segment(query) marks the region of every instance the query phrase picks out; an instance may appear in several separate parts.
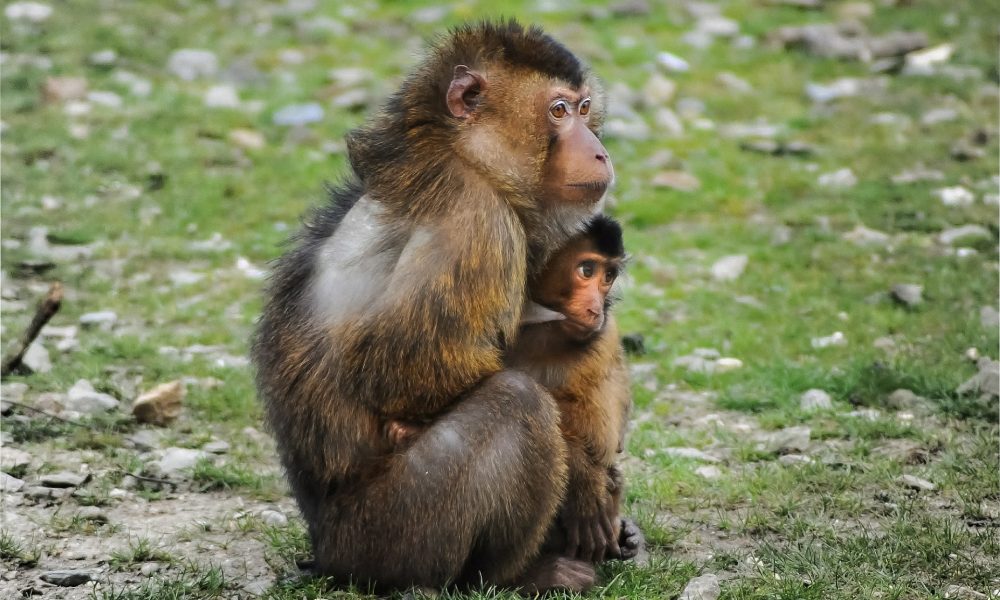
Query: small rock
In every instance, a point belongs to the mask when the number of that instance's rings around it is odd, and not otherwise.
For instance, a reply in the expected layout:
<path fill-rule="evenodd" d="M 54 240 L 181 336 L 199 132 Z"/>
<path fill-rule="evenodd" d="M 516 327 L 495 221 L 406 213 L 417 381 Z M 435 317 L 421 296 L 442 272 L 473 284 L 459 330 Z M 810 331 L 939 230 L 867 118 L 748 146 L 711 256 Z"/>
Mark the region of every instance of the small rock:
<path fill-rule="evenodd" d="M 813 348 L 820 349 L 830 347 L 847 345 L 847 340 L 844 334 L 839 331 L 837 331 L 828 336 L 820 337 L 811 339 L 811 344 Z"/>
<path fill-rule="evenodd" d="M 215 454 L 226 454 L 230 449 L 230 445 L 228 442 L 221 440 L 217 440 L 208 442 L 202 446 L 202 450 L 208 453 Z"/>
<path fill-rule="evenodd" d="M 81 585 L 92 580 L 92 576 L 89 571 L 75 570 L 61 570 L 59 571 L 51 571 L 43 573 L 39 576 L 41 580 L 54 585 L 64 587 L 73 587 Z"/>
<path fill-rule="evenodd" d="M 46 474 L 41 476 L 39 482 L 41 486 L 52 488 L 73 488 L 78 487 L 84 483 L 89 479 L 90 475 L 82 475 L 70 472 L 59 472 L 57 473 Z"/>
<path fill-rule="evenodd" d="M 831 102 L 838 99 L 860 95 L 862 89 L 862 85 L 860 80 L 853 78 L 843 78 L 834 81 L 828 84 L 823 84 L 812 82 L 806 84 L 805 92 L 808 98 L 814 103 L 823 104 Z"/>
<path fill-rule="evenodd" d="M 659 129 L 672 136 L 681 136 L 684 132 L 684 125 L 675 112 L 668 108 L 664 107 L 660 107 L 654 114 L 654 120 Z"/>
<path fill-rule="evenodd" d="M 47 373 L 51 371 L 53 367 L 48 351 L 39 340 L 35 340 L 29 346 L 22 359 L 22 364 L 35 373 Z"/>
<path fill-rule="evenodd" d="M 916 284 L 894 284 L 889 292 L 892 299 L 901 304 L 908 307 L 914 307 L 922 303 L 922 296 L 923 286 Z"/>
<path fill-rule="evenodd" d="M 117 316 L 115 312 L 111 311 L 99 311 L 95 312 L 86 313 L 80 316 L 79 321 L 80 325 L 85 328 L 92 327 L 98 327 L 105 330 L 109 329 L 114 325 L 117 320 Z"/>
<path fill-rule="evenodd" d="M 682 73 L 690 70 L 690 65 L 682 58 L 670 52 L 663 51 L 657 54 L 656 59 L 659 65 L 669 72 L 675 72 Z"/>
<path fill-rule="evenodd" d="M 372 97 L 370 92 L 362 88 L 357 88 L 348 90 L 331 99 L 330 104 L 335 108 L 340 108 L 350 110 L 360 110 L 372 103 Z"/>
<path fill-rule="evenodd" d="M 672 457 L 692 459 L 713 463 L 720 463 L 721 459 L 695 448 L 679 447 L 671 447 L 662 449 L 664 454 Z"/>
<path fill-rule="evenodd" d="M 240 100 L 237 91 L 232 85 L 224 84 L 212 86 L 206 91 L 203 99 L 205 106 L 212 108 L 238 108 L 240 105 Z"/>
<path fill-rule="evenodd" d="M 959 118 L 958 111 L 953 108 L 947 107 L 938 107 L 925 112 L 921 117 L 921 123 L 928 126 L 940 123 L 953 121 Z"/>
<path fill-rule="evenodd" d="M 817 181 L 818 185 L 829 188 L 850 188 L 856 185 L 857 179 L 852 170 L 848 168 L 844 168 L 839 170 L 821 175 Z"/>
<path fill-rule="evenodd" d="M 718 281 L 731 281 L 737 279 L 744 271 L 748 263 L 748 259 L 747 255 L 739 254 L 741 255 L 732 255 L 721 258 L 714 263 L 711 268 L 712 277 Z"/>
<path fill-rule="evenodd" d="M 84 506 L 79 509 L 76 514 L 76 517 L 82 520 L 98 523 L 108 523 L 109 519 L 106 513 L 98 506 Z"/>
<path fill-rule="evenodd" d="M 977 365 L 979 370 L 977 374 L 959 386 L 956 390 L 958 394 L 988 394 L 995 397 L 1000 396 L 1000 362 L 990 360 L 989 358 L 984 357 L 979 359 Z"/>
<path fill-rule="evenodd" d="M 309 104 L 289 105 L 283 107 L 274 113 L 271 120 L 277 125 L 288 126 L 302 126 L 321 121 L 324 116 L 324 110 L 318 103 L 307 103 Z"/>
<path fill-rule="evenodd" d="M 944 173 L 938 170 L 928 169 L 922 166 L 920 166 L 907 170 L 905 170 L 891 177 L 891 181 L 896 184 L 906 184 L 924 181 L 940 181 L 945 179 Z"/>
<path fill-rule="evenodd" d="M 991 238 L 990 230 L 978 224 L 969 224 L 944 230 L 938 236 L 939 242 L 946 245 L 952 245 L 961 240 L 966 240 L 972 238 Z"/>
<path fill-rule="evenodd" d="M 29 453 L 19 449 L 11 447 L 5 444 L 0 450 L 0 471 L 7 473 L 14 471 L 20 471 L 29 465 L 32 457 Z"/>
<path fill-rule="evenodd" d="M 794 466 L 807 464 L 811 464 L 813 461 L 810 457 L 799 454 L 786 454 L 778 457 L 779 463 L 786 466 Z"/>
<path fill-rule="evenodd" d="M 961 186 L 939 188 L 935 193 L 945 206 L 971 206 L 975 201 L 975 195 L 967 189 Z"/>
<path fill-rule="evenodd" d="M 117 408 L 119 404 L 118 400 L 108 394 L 97 392 L 88 380 L 79 379 L 67 393 L 64 405 L 65 410 L 88 415 L 108 411 Z"/>
<path fill-rule="evenodd" d="M 140 568 L 140 574 L 146 577 L 150 577 L 158 572 L 162 569 L 162 565 L 160 563 L 152 562 L 148 562 L 143 564 Z"/>
<path fill-rule="evenodd" d="M 24 21 L 38 23 L 47 20 L 51 15 L 53 11 L 52 7 L 46 4 L 35 2 L 15 2 L 7 5 L 4 11 L 6 17 L 13 21 Z"/>
<path fill-rule="evenodd" d="M 138 451 L 148 451 L 158 449 L 164 435 L 159 431 L 148 429 L 141 429 L 126 437 L 125 440 L 133 445 Z"/>
<path fill-rule="evenodd" d="M 869 409 L 860 409 L 844 413 L 843 416 L 864 419 L 870 421 L 877 421 L 882 414 L 876 409 L 867 408 Z"/>
<path fill-rule="evenodd" d="M 906 474 L 907 475 L 902 475 L 896 480 L 905 487 L 919 491 L 933 491 L 936 489 L 936 485 L 929 481 L 915 476 Z"/>
<path fill-rule="evenodd" d="M 740 359 L 731 357 L 720 357 L 715 362 L 715 372 L 720 373 L 724 373 L 742 368 L 743 363 Z"/>
<path fill-rule="evenodd" d="M 954 51 L 954 45 L 946 43 L 929 48 L 922 49 L 910 52 L 906 54 L 902 73 L 908 75 L 924 75 L 933 74 L 935 67 L 949 60 Z"/>
<path fill-rule="evenodd" d="M 809 389 L 800 396 L 800 408 L 805 411 L 810 411 L 827 410 L 832 408 L 832 401 L 830 395 L 822 389 Z"/>
<path fill-rule="evenodd" d="M 184 80 L 190 81 L 202 77 L 212 77 L 218 70 L 218 61 L 214 53 L 208 50 L 194 49 L 180 49 L 173 52 L 168 59 L 167 69 L 176 76 Z"/>
<path fill-rule="evenodd" d="M 675 358 L 672 363 L 673 366 L 685 368 L 687 370 L 696 373 L 703 373 L 710 374 L 715 372 L 715 360 L 692 355 L 686 355 Z"/>
<path fill-rule="evenodd" d="M 694 191 L 700 188 L 700 181 L 694 176 L 689 173 L 681 171 L 664 171 L 654 176 L 651 182 L 655 187 L 665 187 L 675 189 L 679 191 L 688 192 Z"/>
<path fill-rule="evenodd" d="M 62 103 L 71 100 L 81 100 L 86 97 L 88 89 L 88 82 L 84 77 L 63 76 L 61 77 L 48 77 L 43 85 L 42 91 L 44 100 L 50 103 Z"/>
<path fill-rule="evenodd" d="M 876 230 L 870 229 L 862 225 L 858 225 L 851 231 L 843 235 L 843 238 L 848 241 L 860 246 L 887 246 L 892 238 L 886 233 Z"/>
<path fill-rule="evenodd" d="M 0 492 L 11 493 L 20 491 L 26 483 L 22 480 L 14 477 L 4 472 L 0 472 Z"/>
<path fill-rule="evenodd" d="M 69 496 L 72 491 L 70 488 L 54 488 L 39 486 L 33 486 L 25 489 L 24 493 L 25 497 L 37 501 L 41 501 L 60 500 Z"/>
<path fill-rule="evenodd" d="M 245 149 L 256 150 L 263 148 L 266 143 L 264 136 L 260 133 L 256 131 L 247 129 L 235 129 L 230 132 L 229 139 L 232 143 Z"/>
<path fill-rule="evenodd" d="M 714 480 L 718 479 L 722 476 L 722 472 L 718 467 L 710 465 L 703 465 L 694 470 L 696 474 L 708 480 Z"/>
<path fill-rule="evenodd" d="M 886 402 L 887 406 L 896 410 L 907 409 L 911 409 L 921 404 L 926 402 L 926 399 L 907 389 L 897 389 L 888 395 Z"/>
<path fill-rule="evenodd" d="M 614 118 L 608 120 L 605 126 L 605 130 L 609 137 L 616 138 L 639 141 L 643 141 L 650 138 L 650 128 L 641 118 L 637 118 L 629 120 L 618 118 Z"/>
<path fill-rule="evenodd" d="M 172 270 L 168 275 L 168 277 L 175 286 L 188 286 L 200 282 L 205 276 L 204 274 L 182 269 Z"/>
<path fill-rule="evenodd" d="M 989 329 L 997 329 L 1000 325 L 1000 313 L 998 313 L 997 309 L 992 306 L 983 306 L 980 310 L 980 322 L 983 327 Z"/>
<path fill-rule="evenodd" d="M 676 83 L 672 80 L 658 73 L 653 73 L 649 78 L 643 88 L 643 92 L 642 96 L 645 102 L 653 106 L 663 105 L 669 103 L 673 98 L 676 91 Z"/>
<path fill-rule="evenodd" d="M 167 425 L 180 415 L 183 401 L 186 391 L 182 382 L 178 380 L 167 383 L 161 384 L 139 396 L 134 402 L 132 408 L 132 414 L 139 423 L 149 423 L 161 426 Z"/>
<path fill-rule="evenodd" d="M 714 574 L 707 574 L 691 579 L 687 584 L 677 600 L 716 600 L 721 594 L 721 589 L 718 576 Z"/>
<path fill-rule="evenodd" d="M 970 588 L 953 584 L 946 587 L 944 593 L 944 598 L 948 599 L 963 600 L 985 600 L 989 597 L 986 594 L 978 592 Z"/>
<path fill-rule="evenodd" d="M 282 513 L 275 510 L 262 510 L 259 516 L 264 524 L 274 527 L 285 527 L 288 523 L 288 518 Z"/>
<path fill-rule="evenodd" d="M 104 67 L 113 65 L 116 61 L 118 57 L 117 52 L 113 49 L 105 49 L 89 54 L 88 61 L 91 65 Z"/>
<path fill-rule="evenodd" d="M 122 97 L 113 92 L 96 90 L 88 93 L 87 95 L 87 99 L 91 104 L 114 109 L 120 108 L 123 104 Z"/>
<path fill-rule="evenodd" d="M 149 466 L 162 475 L 173 475 L 184 469 L 192 468 L 197 462 L 210 456 L 205 451 L 184 448 L 172 447 L 162 451 L 159 459 L 151 462 Z"/>
<path fill-rule="evenodd" d="M 769 452 L 780 453 L 787 453 L 790 451 L 797 451 L 801 452 L 808 449 L 811 435 L 811 429 L 806 426 L 795 426 L 786 428 L 773 432 L 764 435 L 761 449 Z"/>

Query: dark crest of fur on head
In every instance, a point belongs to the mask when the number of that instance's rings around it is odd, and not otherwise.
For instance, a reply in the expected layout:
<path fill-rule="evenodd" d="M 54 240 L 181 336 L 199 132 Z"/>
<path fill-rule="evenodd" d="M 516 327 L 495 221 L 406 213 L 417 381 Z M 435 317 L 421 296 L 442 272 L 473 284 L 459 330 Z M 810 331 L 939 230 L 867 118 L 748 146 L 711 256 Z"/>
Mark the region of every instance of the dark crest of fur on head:
<path fill-rule="evenodd" d="M 621 257 L 625 255 L 622 227 L 614 218 L 604 215 L 598 215 L 586 224 L 585 232 L 586 236 L 593 240 L 599 252 L 605 255 L 613 257 Z"/>
<path fill-rule="evenodd" d="M 461 121 L 447 111 L 446 95 L 457 65 L 466 65 L 475 70 L 497 62 L 536 71 L 579 87 L 587 77 L 587 69 L 568 49 L 535 26 L 525 27 L 513 20 L 494 22 L 486 21 L 457 27 L 433 46 L 426 59 L 407 78 L 376 115 L 365 125 L 347 135 L 349 160 L 354 171 L 365 184 L 398 186 L 400 177 L 397 167 L 408 166 L 412 172 L 403 174 L 414 191 L 421 189 L 423 183 L 438 181 L 443 162 L 450 158 L 439 149 L 447 147 Z"/>

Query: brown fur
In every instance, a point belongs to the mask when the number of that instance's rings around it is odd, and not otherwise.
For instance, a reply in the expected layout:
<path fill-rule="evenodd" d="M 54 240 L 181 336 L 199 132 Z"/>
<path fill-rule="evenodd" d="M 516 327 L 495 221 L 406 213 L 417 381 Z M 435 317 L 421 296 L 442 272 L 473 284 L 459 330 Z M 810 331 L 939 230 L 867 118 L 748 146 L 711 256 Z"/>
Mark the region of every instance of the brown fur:
<path fill-rule="evenodd" d="M 440 42 L 370 123 L 347 136 L 352 176 L 332 193 L 331 203 L 311 214 L 295 245 L 277 262 L 252 350 L 258 388 L 292 488 L 308 526 L 319 573 L 380 588 L 438 587 L 457 582 L 585 589 L 593 583 L 593 569 L 584 563 L 539 556 L 542 543 L 561 503 L 567 479 L 566 443 L 560 434 L 558 410 L 551 396 L 529 377 L 504 368 L 501 349 L 516 336 L 527 277 L 584 222 L 598 196 L 594 194 L 541 203 L 553 153 L 592 161 L 591 171 L 611 170 L 589 150 L 582 158 L 561 147 L 544 112 L 552 89 L 595 90 L 582 66 L 566 49 L 540 32 L 510 22 L 462 27 Z M 395 450 L 385 434 L 385 424 L 394 419 L 432 422 L 408 448 Z M 468 114 L 456 115 L 444 98 L 460 83 L 460 100 L 469 97 Z M 467 87 L 472 77 L 458 78 L 463 65 L 487 84 L 481 91 Z M 596 131 L 601 121 L 601 99 L 596 96 L 587 128 Z"/>

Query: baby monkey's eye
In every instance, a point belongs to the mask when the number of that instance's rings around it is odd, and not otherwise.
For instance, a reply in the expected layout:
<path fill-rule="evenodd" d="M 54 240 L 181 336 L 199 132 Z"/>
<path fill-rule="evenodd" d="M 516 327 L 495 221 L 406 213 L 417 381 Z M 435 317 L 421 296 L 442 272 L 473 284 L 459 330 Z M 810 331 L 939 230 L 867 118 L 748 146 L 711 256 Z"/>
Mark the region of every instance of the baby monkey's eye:
<path fill-rule="evenodd" d="M 607 284 L 611 284 L 617 279 L 618 275 L 618 269 L 611 267 L 613 268 L 608 268 L 605 272 L 604 282 Z"/>
<path fill-rule="evenodd" d="M 596 264 L 592 261 L 584 261 L 577 267 L 577 271 L 581 277 L 585 279 L 589 279 L 593 276 L 596 269 Z"/>

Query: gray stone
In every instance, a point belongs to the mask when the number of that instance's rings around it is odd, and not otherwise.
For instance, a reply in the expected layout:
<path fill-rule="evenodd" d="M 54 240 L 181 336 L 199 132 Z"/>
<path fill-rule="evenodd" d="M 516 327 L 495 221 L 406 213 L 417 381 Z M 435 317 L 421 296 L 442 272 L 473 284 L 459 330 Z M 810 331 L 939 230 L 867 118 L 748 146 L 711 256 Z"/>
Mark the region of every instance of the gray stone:
<path fill-rule="evenodd" d="M 676 91 L 676 83 L 672 80 L 658 73 L 654 72 L 649 78 L 643 88 L 643 100 L 651 106 L 658 106 L 666 104 L 672 100 Z"/>
<path fill-rule="evenodd" d="M 989 597 L 986 594 L 978 592 L 970 588 L 953 584 L 946 587 L 944 593 L 944 598 L 958 600 L 985 600 Z"/>
<path fill-rule="evenodd" d="M 210 457 L 209 454 L 201 450 L 173 447 L 164 450 L 160 453 L 160 457 L 148 465 L 155 471 L 164 475 L 172 475 L 177 473 L 182 470 L 191 468 L 200 460 Z"/>
<path fill-rule="evenodd" d="M 19 382 L 12 382 L 0 384 L 0 399 L 12 402 L 21 402 L 28 389 L 27 383 Z"/>
<path fill-rule="evenodd" d="M 892 238 L 887 234 L 881 231 L 871 229 L 859 224 L 851 231 L 843 235 L 843 238 L 848 241 L 860 246 L 887 246 Z"/>
<path fill-rule="evenodd" d="M 786 454 L 778 457 L 779 463 L 786 466 L 795 466 L 807 464 L 811 464 L 814 460 L 807 456 L 799 454 Z"/>
<path fill-rule="evenodd" d="M 675 358 L 672 363 L 673 366 L 685 368 L 687 370 L 696 373 L 713 373 L 716 367 L 714 359 L 708 359 L 693 355 L 686 355 Z"/>
<path fill-rule="evenodd" d="M 16 492 L 22 489 L 25 483 L 24 481 L 7 474 L 6 472 L 0 472 L 0 492 L 5 492 L 9 493 Z"/>
<path fill-rule="evenodd" d="M 990 238 L 991 235 L 988 229 L 978 224 L 968 224 L 966 225 L 947 229 L 941 232 L 938 236 L 939 242 L 946 245 L 952 245 L 961 240 Z"/>
<path fill-rule="evenodd" d="M 174 75 L 184 80 L 193 80 L 199 78 L 205 78 L 213 76 L 218 70 L 218 61 L 214 53 L 208 50 L 196 49 L 180 49 L 173 52 L 168 60 L 167 69 Z"/>
<path fill-rule="evenodd" d="M 117 52 L 113 49 L 104 49 L 91 53 L 88 57 L 88 62 L 93 65 L 98 66 L 111 66 L 116 62 L 118 57 Z"/>
<path fill-rule="evenodd" d="M 714 574 L 705 574 L 690 580 L 678 598 L 678 600 L 716 600 L 721 594 L 721 589 L 718 576 Z"/>
<path fill-rule="evenodd" d="M 886 403 L 889 407 L 897 410 L 908 409 L 912 409 L 922 404 L 926 403 L 926 399 L 907 389 L 897 389 L 888 395 Z"/>
<path fill-rule="evenodd" d="M 108 523 L 109 519 L 106 513 L 99 506 L 83 506 L 76 514 L 76 518 L 97 523 Z"/>
<path fill-rule="evenodd" d="M 879 419 L 881 415 L 880 410 L 868 408 L 866 409 L 859 409 L 841 414 L 844 416 L 864 419 L 870 421 L 875 421 Z"/>
<path fill-rule="evenodd" d="M 41 580 L 54 585 L 64 587 L 73 587 L 81 585 L 92 580 L 92 575 L 89 571 L 77 570 L 60 570 L 58 571 L 50 571 L 43 573 L 39 576 Z"/>
<path fill-rule="evenodd" d="M 308 103 L 307 104 L 289 105 L 282 107 L 273 114 L 272 119 L 275 125 L 290 126 L 302 126 L 321 121 L 324 116 L 324 110 L 318 103 Z"/>
<path fill-rule="evenodd" d="M 119 404 L 118 400 L 108 394 L 97 392 L 88 380 L 80 379 L 68 390 L 64 405 L 64 410 L 90 415 L 108 411 L 117 408 Z"/>
<path fill-rule="evenodd" d="M 690 70 L 690 66 L 688 62 L 682 58 L 670 52 L 663 51 L 657 54 L 656 59 L 657 63 L 663 68 L 669 72 L 686 72 Z"/>
<path fill-rule="evenodd" d="M 936 485 L 929 481 L 912 475 L 905 474 L 896 479 L 898 482 L 908 488 L 920 491 L 933 491 L 936 489 Z"/>
<path fill-rule="evenodd" d="M 262 510 L 259 516 L 264 524 L 274 527 L 285 527 L 288 523 L 288 518 L 282 513 L 275 510 Z"/>
<path fill-rule="evenodd" d="M 98 327 L 104 329 L 108 329 L 116 323 L 117 317 L 116 312 L 109 311 L 100 311 L 87 313 L 80 316 L 79 321 L 80 325 L 84 327 Z"/>
<path fill-rule="evenodd" d="M 764 435 L 761 441 L 761 449 L 769 452 L 782 453 L 790 453 L 795 450 L 801 452 L 808 449 L 811 435 L 811 429 L 806 426 L 795 426 L 786 428 L 773 432 Z"/>
<path fill-rule="evenodd" d="M 703 465 L 694 470 L 696 474 L 708 480 L 715 480 L 721 478 L 722 474 L 721 470 L 717 467 L 712 465 Z"/>
<path fill-rule="evenodd" d="M 968 207 L 975 203 L 976 197 L 971 191 L 962 186 L 951 186 L 938 189 L 934 192 L 944 205 L 954 207 Z"/>
<path fill-rule="evenodd" d="M 718 281 L 731 281 L 737 279 L 744 271 L 748 263 L 748 258 L 746 254 L 725 256 L 714 262 L 711 268 L 712 277 Z"/>
<path fill-rule="evenodd" d="M 26 497 L 37 501 L 60 500 L 67 497 L 71 494 L 72 489 L 68 488 L 53 488 L 41 486 L 32 486 L 25 489 L 24 494 Z"/>
<path fill-rule="evenodd" d="M 40 485 L 51 488 L 73 488 L 78 487 L 84 483 L 89 479 L 89 475 L 82 475 L 66 471 L 42 475 L 39 481 Z"/>
<path fill-rule="evenodd" d="M 234 109 L 240 107 L 240 101 L 238 93 L 234 86 L 227 84 L 221 84 L 210 87 L 205 93 L 203 99 L 205 106 L 212 108 L 229 108 Z"/>
<path fill-rule="evenodd" d="M 827 410 L 832 408 L 832 401 L 830 395 L 822 389 L 809 389 L 800 396 L 800 408 L 805 411 L 810 411 Z"/>
<path fill-rule="evenodd" d="M 890 291 L 890 296 L 899 303 L 908 307 L 914 307 L 922 303 L 922 298 L 923 286 L 916 284 L 894 284 Z"/>
<path fill-rule="evenodd" d="M 51 6 L 43 3 L 27 1 L 29 2 L 16 2 L 6 5 L 4 12 L 6 17 L 13 21 L 23 21 L 37 23 L 47 20 L 51 15 L 53 11 Z"/>
<path fill-rule="evenodd" d="M 1000 325 L 1000 313 L 998 313 L 997 309 L 992 306 L 983 306 L 980 310 L 980 321 L 983 327 L 989 329 L 997 329 Z"/>
<path fill-rule="evenodd" d="M 696 448 L 680 447 L 662 448 L 663 453 L 669 456 L 679 458 L 684 458 L 713 463 L 720 463 L 721 459 Z"/>
<path fill-rule="evenodd" d="M 823 187 L 844 189 L 854 187 L 857 182 L 857 178 L 851 169 L 847 168 L 843 168 L 836 171 L 824 174 L 819 177 L 817 181 L 818 185 Z"/>
<path fill-rule="evenodd" d="M 162 433 L 156 430 L 142 429 L 126 437 L 126 441 L 132 444 L 137 450 L 144 451 L 148 451 L 153 450 L 159 447 L 163 437 Z"/>
<path fill-rule="evenodd" d="M 701 184 L 699 179 L 692 174 L 682 171 L 664 171 L 655 175 L 651 181 L 652 185 L 656 187 L 665 187 L 685 192 L 691 192 L 700 188 Z"/>
<path fill-rule="evenodd" d="M 140 568 L 140 574 L 144 576 L 148 577 L 158 572 L 162 569 L 162 565 L 160 563 L 152 562 L 148 562 L 143 564 Z"/>
<path fill-rule="evenodd" d="M 39 340 L 35 340 L 29 346 L 22 359 L 22 364 L 30 369 L 33 373 L 47 373 L 51 371 L 53 367 L 48 351 Z"/>
<path fill-rule="evenodd" d="M 28 452 L 5 445 L 0 448 L 0 471 L 4 472 L 19 471 L 23 469 L 29 465 L 32 457 Z"/>
<path fill-rule="evenodd" d="M 979 370 L 977 374 L 959 386 L 956 391 L 960 394 L 988 394 L 995 397 L 1000 396 L 1000 362 L 994 361 L 984 357 L 979 359 L 977 366 Z"/>
<path fill-rule="evenodd" d="M 226 454 L 230 449 L 230 445 L 228 442 L 221 440 L 216 440 L 214 441 L 210 441 L 203 445 L 201 449 L 206 452 L 213 454 Z"/>

